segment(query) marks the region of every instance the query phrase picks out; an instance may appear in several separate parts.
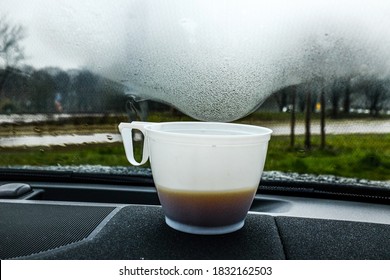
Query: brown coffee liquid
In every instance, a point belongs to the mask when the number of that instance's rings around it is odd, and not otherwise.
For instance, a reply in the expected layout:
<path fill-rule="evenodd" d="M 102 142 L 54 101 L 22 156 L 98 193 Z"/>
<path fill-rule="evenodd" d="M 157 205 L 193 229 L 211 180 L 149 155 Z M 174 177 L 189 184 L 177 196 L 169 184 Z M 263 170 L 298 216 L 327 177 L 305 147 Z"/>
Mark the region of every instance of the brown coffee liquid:
<path fill-rule="evenodd" d="M 166 216 L 174 221 L 188 225 L 208 227 L 215 227 L 231 225 L 243 221 L 250 207 L 256 191 L 255 187 L 226 191 L 201 191 L 175 190 L 165 187 L 157 186 L 159 198 Z"/>

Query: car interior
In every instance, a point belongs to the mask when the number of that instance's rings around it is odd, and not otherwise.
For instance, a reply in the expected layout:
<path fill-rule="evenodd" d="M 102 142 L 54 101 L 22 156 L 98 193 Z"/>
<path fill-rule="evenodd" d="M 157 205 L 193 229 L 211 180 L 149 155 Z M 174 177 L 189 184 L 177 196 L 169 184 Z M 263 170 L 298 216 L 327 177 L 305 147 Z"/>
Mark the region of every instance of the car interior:
<path fill-rule="evenodd" d="M 5 3 L 0 15 L 0 135 L 0 166 L 0 260 L 390 260 L 390 148 L 388 144 L 390 132 L 390 39 L 389 3 L 385 1 L 363 1 L 359 7 L 348 1 L 211 1 L 116 1 L 112 3 L 97 1 L 32 1 L 28 3 L 12 0 Z M 224 234 L 194 234 L 178 231 L 167 225 L 150 165 L 136 167 L 127 162 L 117 127 L 121 121 L 175 121 L 236 122 L 270 127 L 274 131 L 270 141 L 265 168 L 243 227 L 236 231 Z M 382 146 L 359 150 L 365 157 L 327 164 L 322 171 L 311 171 L 323 160 L 319 157 L 308 163 L 306 159 L 313 150 L 320 156 L 336 158 L 342 152 L 355 153 L 347 142 L 370 133 L 382 140 Z M 44 142 L 49 135 L 57 139 L 66 134 L 80 142 L 55 144 Z M 291 153 L 297 156 L 284 169 L 267 165 L 279 161 Z M 57 162 L 49 162 L 45 155 L 67 149 L 73 154 L 59 156 Z M 336 173 L 344 166 L 359 166 L 353 175 Z M 98 157 L 93 162 L 84 151 L 89 145 Z M 332 125 L 342 123 L 344 116 L 349 120 L 338 131 L 332 132 Z M 333 142 L 324 149 L 326 131 L 326 142 L 341 136 L 340 147 Z M 377 127 L 379 132 L 355 132 L 350 130 Z M 136 133 L 131 137 L 142 144 L 143 136 Z M 287 132 L 279 132 L 281 117 Z M 379 179 L 365 177 L 370 172 L 377 174 Z M 36 137 L 37 144 L 30 144 L 29 136 Z M 96 140 L 101 133 L 105 143 Z M 337 100 L 333 92 L 342 92 Z M 98 145 L 106 145 L 104 150 L 98 150 Z M 106 162 L 107 158 L 119 161 Z"/>
<path fill-rule="evenodd" d="M 332 184 L 313 181 L 292 182 L 276 180 L 262 180 L 243 228 L 236 232 L 223 235 L 197 235 L 179 232 L 166 226 L 152 176 L 101 175 L 54 171 L 50 172 L 16 171 L 1 170 L 1 259 L 211 259 L 388 259 L 389 233 L 390 227 L 389 223 L 388 188 L 358 185 Z"/>

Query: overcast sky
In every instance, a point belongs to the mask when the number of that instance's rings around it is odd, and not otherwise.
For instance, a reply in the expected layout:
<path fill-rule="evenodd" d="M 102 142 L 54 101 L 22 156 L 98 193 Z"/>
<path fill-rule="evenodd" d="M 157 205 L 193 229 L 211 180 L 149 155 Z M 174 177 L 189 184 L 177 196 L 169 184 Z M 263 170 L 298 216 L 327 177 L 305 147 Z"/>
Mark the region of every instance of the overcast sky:
<path fill-rule="evenodd" d="M 86 68 L 112 79 L 130 85 L 133 91 L 143 97 L 161 100 L 174 105 L 182 111 L 201 119 L 213 119 L 225 112 L 225 120 L 242 117 L 264 101 L 268 95 L 285 86 L 306 81 L 316 77 L 332 80 L 337 76 L 370 75 L 380 79 L 390 76 L 390 0 L 186 0 L 1 0 L 0 14 L 7 14 L 10 21 L 26 26 L 27 36 L 23 42 L 27 58 L 24 62 L 37 68 L 52 66 L 64 68 Z M 212 118 L 203 115 L 207 111 Z M 229 108 L 234 108 L 235 112 L 229 112 Z"/>
<path fill-rule="evenodd" d="M 338 24 L 346 22 L 358 29 L 362 27 L 375 31 L 370 36 L 390 37 L 390 0 L 321 0 L 317 1 L 307 0 L 296 1 L 270 0 L 266 1 L 256 0 L 225 0 L 203 1 L 169 0 L 165 1 L 155 0 L 28 0 L 1 0 L 1 14 L 6 14 L 11 21 L 26 26 L 27 36 L 23 43 L 27 56 L 26 63 L 36 67 L 59 66 L 64 68 L 81 67 L 91 64 L 100 67 L 108 60 L 121 63 L 130 47 L 135 45 L 129 41 L 143 41 L 145 37 L 145 29 L 153 35 L 153 26 L 158 26 L 160 33 L 164 33 L 164 21 L 169 22 L 169 17 L 173 18 L 187 34 L 188 40 L 194 40 L 192 36 L 201 23 L 215 24 L 205 17 L 223 18 L 218 23 L 226 23 L 226 30 L 216 29 L 220 34 L 224 32 L 245 38 L 239 24 L 254 33 L 257 28 L 259 36 L 286 44 L 294 40 L 285 33 L 299 34 L 298 29 L 304 28 L 306 18 L 311 18 L 307 25 L 312 25 L 316 20 Z M 174 36 L 166 36 L 166 45 L 171 40 L 175 40 Z M 229 20 L 237 15 L 243 20 L 233 19 L 231 26 Z M 196 16 L 195 13 L 205 13 L 202 18 Z M 283 21 L 287 27 L 280 27 Z M 151 27 L 148 31 L 147 26 Z"/>
<path fill-rule="evenodd" d="M 83 58 L 88 55 L 88 48 L 95 49 L 100 47 L 96 46 L 87 45 L 88 37 L 100 30 L 109 38 L 115 35 L 116 29 L 115 25 L 120 25 L 120 19 L 126 16 L 122 13 L 126 10 L 125 3 L 131 2 L 126 0 L 106 1 L 88 1 L 68 0 L 64 1 L 60 0 L 1 0 L 1 7 L 0 14 L 5 14 L 10 21 L 24 26 L 27 32 L 27 36 L 24 41 L 25 50 L 27 57 L 26 63 L 31 64 L 36 67 L 55 66 L 66 68 L 80 67 L 86 62 Z M 109 23 L 105 27 L 102 22 Z M 107 29 L 112 27 L 112 31 Z"/>

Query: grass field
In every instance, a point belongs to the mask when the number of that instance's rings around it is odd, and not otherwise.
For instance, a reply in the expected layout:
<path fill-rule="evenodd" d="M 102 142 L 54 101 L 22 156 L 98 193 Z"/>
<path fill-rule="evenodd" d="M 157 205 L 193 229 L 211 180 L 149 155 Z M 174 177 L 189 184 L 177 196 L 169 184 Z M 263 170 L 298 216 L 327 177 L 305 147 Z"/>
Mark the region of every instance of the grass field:
<path fill-rule="evenodd" d="M 296 147 L 289 148 L 289 136 L 273 136 L 269 144 L 268 152 L 265 170 L 276 170 L 280 171 L 317 174 L 329 174 L 339 176 L 369 179 L 374 180 L 390 180 L 390 135 L 379 135 L 366 134 L 362 135 L 327 135 L 327 147 L 323 150 L 319 148 L 319 136 L 313 136 L 313 148 L 310 152 L 303 149 L 303 136 L 296 136 Z M 53 147 L 1 148 L 0 166 L 29 165 L 82 165 L 86 164 L 91 165 L 124 166 L 130 165 L 126 159 L 122 143 L 113 143 L 111 144 L 96 144 L 74 145 Z"/>
<path fill-rule="evenodd" d="M 288 137 L 284 136 L 277 136 L 273 137 L 269 145 L 267 160 L 265 170 L 277 170 L 291 172 L 319 174 L 329 174 L 339 176 L 370 179 L 373 180 L 390 180 L 390 135 L 354 134 L 348 135 L 327 135 L 327 145 L 325 149 L 319 149 L 319 136 L 313 138 L 313 148 L 310 152 L 303 149 L 303 136 L 298 136 L 295 141 L 299 144 L 294 148 L 290 148 L 288 144 Z"/>

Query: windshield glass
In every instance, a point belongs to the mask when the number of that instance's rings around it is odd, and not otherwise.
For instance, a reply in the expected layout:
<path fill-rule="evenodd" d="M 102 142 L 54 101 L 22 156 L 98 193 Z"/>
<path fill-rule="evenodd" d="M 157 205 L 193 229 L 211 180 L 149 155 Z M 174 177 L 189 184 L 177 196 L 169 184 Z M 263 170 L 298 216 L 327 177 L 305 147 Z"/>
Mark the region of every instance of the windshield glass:
<path fill-rule="evenodd" d="M 16 169 L 73 170 L 103 173 L 150 174 L 149 164 L 132 168 L 126 158 L 117 124 L 136 120 L 154 122 L 177 121 L 208 121 L 244 123 L 272 128 L 273 134 L 269 144 L 264 176 L 291 176 L 310 174 L 326 180 L 342 177 L 360 181 L 369 180 L 387 182 L 390 177 L 390 2 L 385 0 L 269 1 L 241 0 L 219 1 L 128 1 L 93 1 L 5 0 L 0 7 L 0 167 Z M 141 158 L 142 135 L 134 133 L 136 157 Z"/>

